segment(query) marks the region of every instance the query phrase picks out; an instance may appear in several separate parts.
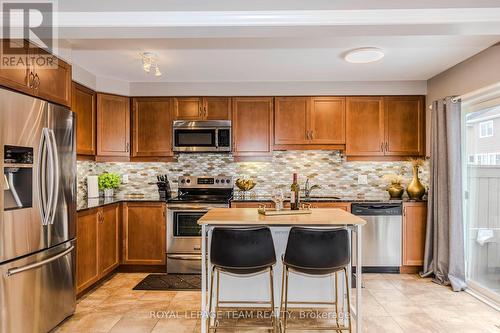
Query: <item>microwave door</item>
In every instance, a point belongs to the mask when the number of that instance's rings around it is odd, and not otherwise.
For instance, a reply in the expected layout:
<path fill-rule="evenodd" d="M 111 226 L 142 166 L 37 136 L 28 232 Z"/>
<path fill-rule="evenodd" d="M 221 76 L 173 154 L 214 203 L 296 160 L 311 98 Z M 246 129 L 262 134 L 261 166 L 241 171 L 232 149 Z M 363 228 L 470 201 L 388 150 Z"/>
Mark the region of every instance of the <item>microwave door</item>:
<path fill-rule="evenodd" d="M 187 152 L 196 152 L 213 151 L 216 149 L 217 131 L 215 128 L 197 128 L 183 129 L 177 128 L 179 129 L 174 129 L 174 151 Z"/>

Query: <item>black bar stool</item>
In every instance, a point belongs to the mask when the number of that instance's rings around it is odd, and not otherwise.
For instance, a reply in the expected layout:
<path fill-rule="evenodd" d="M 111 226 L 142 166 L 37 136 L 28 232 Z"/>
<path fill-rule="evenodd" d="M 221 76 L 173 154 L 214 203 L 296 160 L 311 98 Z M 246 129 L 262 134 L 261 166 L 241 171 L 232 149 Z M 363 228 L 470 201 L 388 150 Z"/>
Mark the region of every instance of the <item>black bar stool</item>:
<path fill-rule="evenodd" d="M 280 323 L 284 333 L 286 332 L 287 318 L 287 307 L 289 303 L 302 304 L 318 304 L 335 305 L 336 319 L 337 326 L 321 327 L 303 327 L 303 329 L 326 330 L 328 329 L 337 331 L 346 330 L 351 331 L 350 300 L 348 280 L 347 267 L 350 261 L 350 248 L 348 231 L 344 229 L 326 229 L 302 227 L 292 227 L 289 234 L 286 251 L 283 257 L 283 264 L 282 287 L 280 310 Z M 288 284 L 289 272 L 298 272 L 302 274 L 317 276 L 322 275 L 332 275 L 335 281 L 335 300 L 331 302 L 288 302 Z M 344 271 L 347 294 L 348 327 L 339 325 L 338 296 L 338 273 L 342 270 Z"/>
<path fill-rule="evenodd" d="M 220 303 L 243 304 L 259 303 L 263 302 L 230 301 L 219 301 L 220 272 L 225 272 L 235 275 L 246 275 L 269 271 L 270 281 L 270 301 L 262 303 L 270 305 L 271 309 L 271 326 L 259 327 L 271 330 L 275 330 L 274 310 L 273 266 L 276 262 L 275 248 L 270 229 L 266 227 L 238 228 L 219 227 L 213 229 L 211 241 L 210 255 L 210 259 L 213 266 L 210 285 L 209 312 L 212 314 L 214 275 L 217 273 L 217 286 L 215 308 L 214 324 L 211 323 L 211 315 L 209 317 L 208 324 L 208 329 L 214 331 L 218 328 L 239 328 L 235 325 L 225 326 L 218 325 L 217 318 L 217 314 Z M 244 328 L 248 328 L 250 326 L 243 326 Z"/>

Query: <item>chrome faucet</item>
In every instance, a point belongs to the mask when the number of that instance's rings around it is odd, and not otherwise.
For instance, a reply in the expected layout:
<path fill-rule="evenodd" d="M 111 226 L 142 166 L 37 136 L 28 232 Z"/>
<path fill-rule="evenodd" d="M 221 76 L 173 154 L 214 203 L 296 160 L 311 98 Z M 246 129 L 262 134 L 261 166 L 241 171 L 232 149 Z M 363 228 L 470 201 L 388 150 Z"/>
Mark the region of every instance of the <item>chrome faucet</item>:
<path fill-rule="evenodd" d="M 319 185 L 314 184 L 316 185 L 309 186 L 309 178 L 307 178 L 305 185 L 304 189 L 303 187 L 304 195 L 307 199 L 308 198 L 310 197 L 310 193 L 315 189 L 319 189 L 322 187 Z"/>

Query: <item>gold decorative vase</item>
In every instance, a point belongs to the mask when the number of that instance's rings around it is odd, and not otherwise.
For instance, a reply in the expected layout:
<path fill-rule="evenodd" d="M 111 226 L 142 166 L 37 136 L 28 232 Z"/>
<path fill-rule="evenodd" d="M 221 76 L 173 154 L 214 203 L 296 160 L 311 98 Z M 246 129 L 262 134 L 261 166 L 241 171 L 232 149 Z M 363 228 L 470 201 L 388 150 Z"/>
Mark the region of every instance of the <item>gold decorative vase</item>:
<path fill-rule="evenodd" d="M 388 192 L 390 196 L 390 199 L 401 199 L 404 193 L 404 187 L 399 184 L 391 184 L 388 189 Z"/>
<path fill-rule="evenodd" d="M 413 171 L 413 178 L 411 182 L 409 184 L 407 188 L 407 192 L 410 199 L 414 200 L 418 200 L 422 199 L 422 198 L 425 193 L 425 188 L 421 183 L 418 174 L 419 168 L 418 166 L 414 166 L 412 167 Z"/>

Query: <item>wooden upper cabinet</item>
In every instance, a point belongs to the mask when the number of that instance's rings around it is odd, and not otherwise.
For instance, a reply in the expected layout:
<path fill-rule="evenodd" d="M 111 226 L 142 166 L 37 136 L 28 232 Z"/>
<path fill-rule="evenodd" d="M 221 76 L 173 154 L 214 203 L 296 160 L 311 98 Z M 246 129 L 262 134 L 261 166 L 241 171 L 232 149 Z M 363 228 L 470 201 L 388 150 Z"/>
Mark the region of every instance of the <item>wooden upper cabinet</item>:
<path fill-rule="evenodd" d="M 123 207 L 123 257 L 122 262 L 125 264 L 148 265 L 160 265 L 165 264 L 166 238 L 165 205 L 162 203 L 138 203 L 126 202 Z"/>
<path fill-rule="evenodd" d="M 132 98 L 132 157 L 164 157 L 173 156 L 172 147 L 172 98 L 154 98 L 145 97 L 141 98 Z"/>
<path fill-rule="evenodd" d="M 76 285 L 77 293 L 79 293 L 97 281 L 99 277 L 98 262 L 97 225 L 98 227 L 98 209 L 91 209 L 86 211 L 80 212 L 78 214 L 76 233 L 77 240 L 76 247 Z"/>
<path fill-rule="evenodd" d="M 118 203 L 113 205 L 105 206 L 101 208 L 100 216 L 98 226 L 98 263 L 100 276 L 104 276 L 116 268 L 119 264 L 119 235 L 118 231 L 119 223 L 119 207 Z"/>
<path fill-rule="evenodd" d="M 332 149 L 336 146 L 345 145 L 345 97 L 277 97 L 275 100 L 275 130 L 274 143 L 276 148 L 281 149 L 316 149 L 314 148 Z"/>
<path fill-rule="evenodd" d="M 383 148 L 385 136 L 384 127 L 384 118 L 383 97 L 346 97 L 346 154 L 349 156 L 383 156 L 384 152 Z"/>
<path fill-rule="evenodd" d="M 97 96 L 97 156 L 128 157 L 130 149 L 130 105 L 128 97 L 98 93 Z"/>
<path fill-rule="evenodd" d="M 385 144 L 384 149 L 386 155 L 406 156 L 411 155 L 425 155 L 425 111 L 424 107 L 425 101 L 423 96 L 398 96 L 394 97 L 384 97 L 385 123 Z"/>
<path fill-rule="evenodd" d="M 63 60 L 57 59 L 54 55 L 53 59 L 57 64 L 56 68 L 44 67 L 35 67 L 33 70 L 36 80 L 35 91 L 37 96 L 39 97 L 62 105 L 71 106 L 71 76 L 72 78 L 71 70 L 71 66 Z M 44 56 L 48 56 L 48 54 L 38 49 L 35 52 Z"/>
<path fill-rule="evenodd" d="M 73 82 L 72 89 L 72 110 L 77 114 L 76 133 L 76 144 L 77 154 L 80 155 L 94 156 L 96 153 L 96 95 L 94 91 L 83 86 L 77 83 Z"/>
<path fill-rule="evenodd" d="M 21 40 L 13 40 L 3 39 L 2 42 L 4 47 L 10 44 L 17 48 L 16 53 L 30 59 L 30 63 L 25 68 L 0 68 L 0 84 L 9 88 L 59 104 L 67 106 L 71 106 L 71 66 L 63 60 L 49 54 L 43 50 L 28 42 Z M 37 64 L 41 63 L 45 64 L 51 61 L 55 66 L 38 66 Z M 43 58 L 43 62 L 36 59 L 39 56 Z"/>
<path fill-rule="evenodd" d="M 203 110 L 203 102 L 202 98 L 196 97 L 175 97 L 174 100 L 175 119 L 180 120 L 198 120 L 202 118 Z"/>
<path fill-rule="evenodd" d="M 176 120 L 227 120 L 231 119 L 231 97 L 176 97 L 174 100 L 174 112 Z"/>
<path fill-rule="evenodd" d="M 409 202 L 403 204 L 403 265 L 408 266 L 422 266 L 424 261 L 425 240 L 426 236 L 427 210 L 427 202 Z"/>
<path fill-rule="evenodd" d="M 233 99 L 232 115 L 233 155 L 238 156 L 270 156 L 272 152 L 273 116 L 273 97 L 237 97 Z"/>
<path fill-rule="evenodd" d="M 311 100 L 311 105 L 309 117 L 310 142 L 313 144 L 325 144 L 330 145 L 341 144 L 345 144 L 345 97 L 313 97 Z"/>
<path fill-rule="evenodd" d="M 231 120 L 231 110 L 232 106 L 230 97 L 205 97 L 203 100 L 204 104 L 204 108 L 203 119 L 210 120 Z"/>
<path fill-rule="evenodd" d="M 308 121 L 310 109 L 310 98 L 306 97 L 275 97 L 275 130 L 274 143 L 283 145 L 290 144 L 307 144 L 309 141 L 309 136 Z"/>
<path fill-rule="evenodd" d="M 15 67 L 9 68 L 5 66 L 0 66 L 0 85 L 19 91 L 24 92 L 29 94 L 33 94 L 33 90 L 30 86 L 29 77 L 30 70 L 26 67 L 22 68 L 17 66 Z M 23 45 L 24 40 L 15 40 L 1 39 L 3 50 L 11 43 L 15 47 L 19 47 L 19 55 L 27 57 L 29 54 L 28 47 Z"/>

